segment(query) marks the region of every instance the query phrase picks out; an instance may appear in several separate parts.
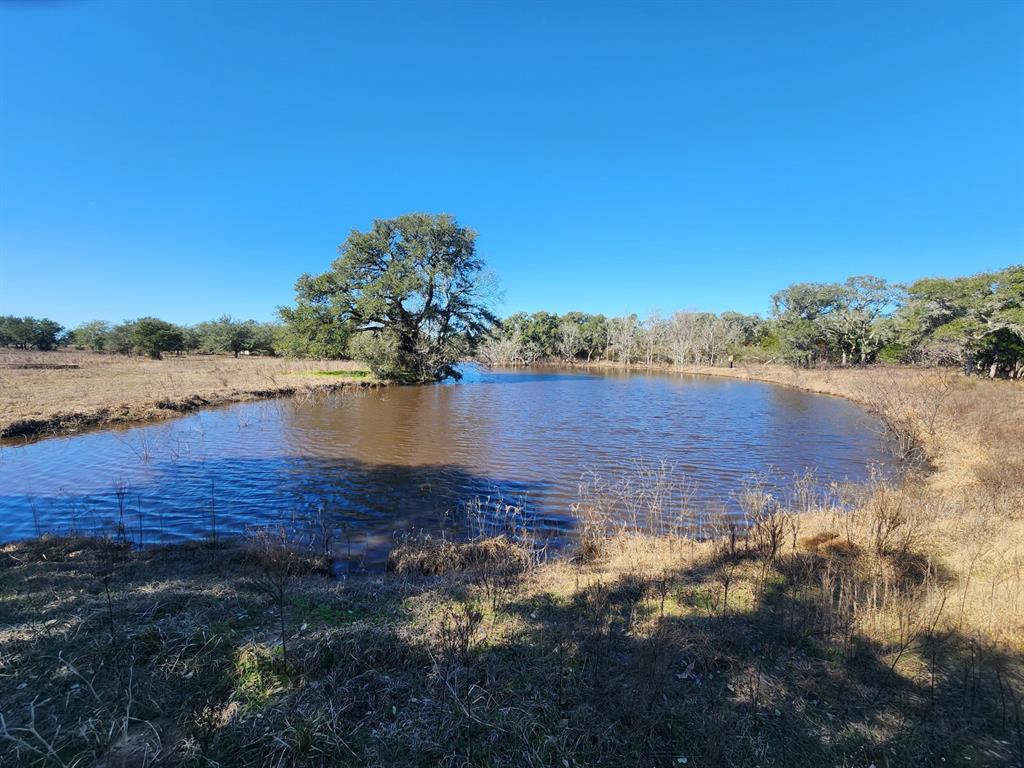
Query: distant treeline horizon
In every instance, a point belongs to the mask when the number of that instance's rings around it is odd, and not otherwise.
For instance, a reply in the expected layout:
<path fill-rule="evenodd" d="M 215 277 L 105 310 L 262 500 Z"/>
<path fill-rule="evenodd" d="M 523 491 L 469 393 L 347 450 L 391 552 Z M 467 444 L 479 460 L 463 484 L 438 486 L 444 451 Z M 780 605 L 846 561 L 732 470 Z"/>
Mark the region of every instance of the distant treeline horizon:
<path fill-rule="evenodd" d="M 926 278 L 904 285 L 872 276 L 854 276 L 841 283 L 795 283 L 771 295 L 772 308 L 766 317 L 758 313 L 679 311 L 666 316 L 656 312 L 642 318 L 635 314 L 612 317 L 597 313 L 517 312 L 495 322 L 472 343 L 477 358 L 494 365 L 527 365 L 545 359 L 579 362 L 609 361 L 627 365 L 719 365 L 728 360 L 774 362 L 805 366 L 824 363 L 846 365 L 880 362 L 952 365 L 1018 379 L 1024 374 L 1024 266 L 1014 265 L 1001 270 L 954 278 Z M 227 315 L 191 325 L 179 325 L 149 316 L 116 324 L 96 319 L 69 330 L 49 318 L 0 316 L 0 346 L 49 350 L 64 346 L 104 353 L 159 357 L 164 353 L 251 354 L 330 358 L 360 357 L 353 333 L 341 327 L 312 324 L 290 307 L 282 307 L 277 321 L 236 320 Z"/>
<path fill-rule="evenodd" d="M 628 365 L 720 365 L 730 360 L 785 363 L 790 365 L 904 363 L 956 366 L 1014 378 L 1024 376 L 1024 266 L 1014 265 L 998 271 L 954 278 L 925 278 L 909 284 L 892 283 L 872 275 L 851 277 L 842 283 L 795 283 L 773 294 L 770 316 L 732 312 L 679 311 L 667 316 L 656 312 L 642 318 L 635 314 L 616 317 L 575 312 L 559 315 L 543 312 L 510 314 L 481 346 L 477 355 L 495 365 L 528 365 L 539 360 L 556 358 L 567 362 L 602 360 Z"/>

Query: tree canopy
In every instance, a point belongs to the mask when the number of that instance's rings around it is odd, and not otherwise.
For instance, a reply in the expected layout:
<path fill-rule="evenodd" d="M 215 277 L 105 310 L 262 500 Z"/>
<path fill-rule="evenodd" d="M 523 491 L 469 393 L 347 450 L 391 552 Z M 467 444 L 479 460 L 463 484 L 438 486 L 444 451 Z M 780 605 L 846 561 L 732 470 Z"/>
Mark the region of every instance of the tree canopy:
<path fill-rule="evenodd" d="M 336 345 L 347 339 L 350 352 L 366 361 L 377 376 L 402 380 L 429 381 L 457 375 L 454 363 L 471 352 L 496 319 L 489 307 L 489 282 L 475 247 L 476 233 L 459 225 L 452 216 L 415 213 L 374 221 L 369 232 L 353 231 L 341 246 L 330 270 L 319 275 L 302 275 L 296 283 L 296 308 L 284 308 L 279 312 L 292 334 L 311 340 L 311 346 L 342 356 Z"/>
<path fill-rule="evenodd" d="M 71 345 L 79 349 L 87 349 L 98 352 L 105 351 L 108 341 L 108 336 L 111 330 L 111 326 L 107 321 L 95 320 L 81 324 L 71 331 L 69 339 Z"/>
<path fill-rule="evenodd" d="M 133 349 L 154 359 L 161 359 L 162 353 L 180 350 L 183 346 L 184 338 L 181 328 L 168 322 L 153 317 L 145 317 L 134 322 L 130 335 Z"/>
<path fill-rule="evenodd" d="M 930 278 L 916 281 L 907 287 L 907 300 L 894 317 L 893 325 L 901 343 L 909 347 L 918 347 L 937 362 L 951 362 L 970 368 L 981 366 L 991 370 L 1008 369 L 1024 363 L 1024 265 L 1015 265 L 999 271 L 952 279 Z"/>
<path fill-rule="evenodd" d="M 226 314 L 214 320 L 200 323 L 188 330 L 195 334 L 194 344 L 199 351 L 206 353 L 230 353 L 237 357 L 242 353 L 259 353 L 272 354 L 274 349 L 273 330 L 253 320 L 238 321 Z"/>
<path fill-rule="evenodd" d="M 33 348 L 44 351 L 53 349 L 63 342 L 64 327 L 59 323 L 47 318 L 38 318 L 29 316 L 19 317 L 9 315 L 0 317 L 0 346 L 12 346 L 18 348 Z"/>

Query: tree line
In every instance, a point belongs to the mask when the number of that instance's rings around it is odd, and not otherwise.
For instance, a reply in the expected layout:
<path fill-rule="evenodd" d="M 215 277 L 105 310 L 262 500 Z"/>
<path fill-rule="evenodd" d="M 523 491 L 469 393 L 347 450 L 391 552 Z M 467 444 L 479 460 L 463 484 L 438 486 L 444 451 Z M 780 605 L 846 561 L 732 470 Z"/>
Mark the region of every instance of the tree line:
<path fill-rule="evenodd" d="M 64 343 L 66 338 L 64 327 L 59 323 L 48 318 L 18 317 L 12 315 L 0 316 L 0 346 L 24 349 L 50 350 Z"/>
<path fill-rule="evenodd" d="M 729 360 L 777 362 L 800 366 L 870 364 L 878 362 L 956 365 L 967 371 L 1020 379 L 1024 374 L 1024 265 L 965 277 L 921 279 L 905 285 L 870 276 L 854 276 L 841 283 L 796 283 L 773 294 L 769 315 L 683 311 L 667 315 L 609 317 L 585 312 L 514 314 L 501 320 L 494 313 L 494 281 L 476 250 L 476 233 L 446 214 L 416 213 L 375 221 L 367 232 L 352 230 L 326 273 L 299 276 L 294 306 L 278 308 L 279 324 L 235 320 L 227 316 L 185 327 L 148 317 L 114 325 L 97 320 L 67 331 L 51 319 L 0 317 L 1 345 L 47 349 L 64 344 L 94 351 L 159 357 L 166 352 L 246 353 L 363 360 L 381 378 L 404 381 L 430 381 L 458 375 L 457 362 L 474 357 L 496 365 L 527 365 L 546 359 L 580 362 L 609 361 L 627 365 L 720 365 Z"/>
<path fill-rule="evenodd" d="M 1024 266 L 1012 266 L 1002 270 L 959 278 L 926 278 L 904 286 L 871 276 L 854 276 L 841 283 L 797 283 L 773 294 L 771 311 L 767 317 L 730 312 L 720 313 L 682 311 L 666 316 L 655 313 L 643 319 L 634 314 L 619 317 L 573 312 L 560 315 L 544 312 L 513 314 L 494 326 L 478 353 L 481 359 L 494 365 L 528 365 L 546 358 L 572 362 L 610 361 L 628 365 L 720 365 L 728 360 L 778 362 L 800 366 L 866 364 L 881 362 L 961 366 L 967 372 L 983 371 L 991 376 L 1024 377 Z"/>
<path fill-rule="evenodd" d="M 165 353 L 246 354 L 276 355 L 288 346 L 278 342 L 283 326 L 273 323 L 260 323 L 253 320 L 236 320 L 226 315 L 216 319 L 192 325 L 179 325 L 153 317 L 145 317 L 114 324 L 99 320 L 89 321 L 69 330 L 55 321 L 45 318 L 0 316 L 0 346 L 28 349 L 51 350 L 60 347 L 123 355 L 142 355 L 159 360 Z"/>

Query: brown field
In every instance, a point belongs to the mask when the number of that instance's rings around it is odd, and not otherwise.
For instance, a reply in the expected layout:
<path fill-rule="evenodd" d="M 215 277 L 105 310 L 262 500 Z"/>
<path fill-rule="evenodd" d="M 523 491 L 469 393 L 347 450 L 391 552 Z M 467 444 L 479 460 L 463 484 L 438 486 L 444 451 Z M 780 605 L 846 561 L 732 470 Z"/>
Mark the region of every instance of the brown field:
<path fill-rule="evenodd" d="M 892 370 L 808 372 L 752 368 L 712 373 L 772 380 L 858 399 L 893 428 L 899 446 L 924 469 L 896 485 L 878 481 L 821 494 L 797 494 L 776 508 L 751 488 L 743 500 L 748 526 L 720 525 L 710 541 L 673 535 L 673 510 L 660 508 L 657 487 L 642 494 L 647 528 L 632 530 L 604 519 L 599 498 L 580 499 L 580 540 L 567 556 L 549 557 L 522 540 L 486 539 L 460 544 L 417 538 L 395 549 L 388 574 L 328 579 L 322 537 L 299 541 L 268 530 L 246 541 L 133 550 L 116 538 L 26 541 L 0 550 L 0 765 L 391 766 L 1024 766 L 1024 387 L 931 371 Z"/>
<path fill-rule="evenodd" d="M 198 407 L 293 394 L 299 392 L 375 383 L 362 365 L 348 361 L 314 361 L 264 357 L 196 356 L 167 356 L 162 360 L 69 351 L 39 352 L 0 349 L 0 437 L 73 432 L 84 427 L 169 418 Z"/>

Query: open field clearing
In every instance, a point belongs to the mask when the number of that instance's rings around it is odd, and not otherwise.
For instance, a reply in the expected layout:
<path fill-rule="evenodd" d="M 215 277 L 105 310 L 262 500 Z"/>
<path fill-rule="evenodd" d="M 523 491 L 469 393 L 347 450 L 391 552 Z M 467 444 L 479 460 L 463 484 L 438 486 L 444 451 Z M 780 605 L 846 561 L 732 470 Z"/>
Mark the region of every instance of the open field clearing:
<path fill-rule="evenodd" d="M 88 426 L 125 423 L 168 418 L 199 407 L 349 386 L 377 385 L 364 366 L 348 361 L 315 361 L 265 357 L 242 357 L 198 355 L 186 356 L 167 355 L 163 360 L 68 351 L 42 352 L 0 349 L 0 437 L 70 432 Z"/>

